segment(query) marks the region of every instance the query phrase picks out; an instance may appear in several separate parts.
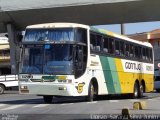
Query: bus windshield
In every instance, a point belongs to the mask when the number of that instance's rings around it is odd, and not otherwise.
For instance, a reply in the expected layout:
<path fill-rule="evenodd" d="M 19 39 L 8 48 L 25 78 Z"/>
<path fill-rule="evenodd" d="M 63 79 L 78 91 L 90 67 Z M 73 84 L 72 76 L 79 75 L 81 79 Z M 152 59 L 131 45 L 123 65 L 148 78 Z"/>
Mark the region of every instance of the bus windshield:
<path fill-rule="evenodd" d="M 25 45 L 24 50 L 23 48 L 22 66 L 21 73 L 26 74 L 73 74 L 73 55 L 72 53 L 73 45 L 65 44 L 50 44 L 46 45 Z"/>
<path fill-rule="evenodd" d="M 72 28 L 58 28 L 54 29 L 27 29 L 26 32 L 25 36 L 24 41 L 42 41 L 46 40 L 53 41 L 73 41 L 74 39 L 74 29 Z"/>

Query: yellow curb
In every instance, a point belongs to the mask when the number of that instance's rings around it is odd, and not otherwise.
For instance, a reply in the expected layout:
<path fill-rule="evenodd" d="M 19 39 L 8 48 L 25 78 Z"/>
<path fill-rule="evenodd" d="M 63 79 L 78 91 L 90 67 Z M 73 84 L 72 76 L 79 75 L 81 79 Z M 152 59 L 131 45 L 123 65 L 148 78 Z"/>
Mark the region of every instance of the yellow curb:
<path fill-rule="evenodd" d="M 141 101 L 139 102 L 134 102 L 133 105 L 133 109 L 136 110 L 143 110 L 147 108 L 147 106 L 146 101 Z"/>
<path fill-rule="evenodd" d="M 122 111 L 121 115 L 122 113 L 122 117 L 124 117 L 130 119 L 131 115 L 130 117 L 130 113 L 129 108 L 123 108 Z"/>

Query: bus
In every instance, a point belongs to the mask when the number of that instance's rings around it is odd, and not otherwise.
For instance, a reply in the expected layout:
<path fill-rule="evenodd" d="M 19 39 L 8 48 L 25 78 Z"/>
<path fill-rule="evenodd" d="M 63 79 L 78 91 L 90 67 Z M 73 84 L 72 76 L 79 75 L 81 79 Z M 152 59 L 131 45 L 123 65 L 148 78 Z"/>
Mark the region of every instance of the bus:
<path fill-rule="evenodd" d="M 28 26 L 26 29 L 24 37 L 22 41 L 22 49 L 20 61 L 19 86 L 19 90 L 20 94 L 34 94 L 43 96 L 44 102 L 47 103 L 52 103 L 53 97 L 60 96 L 84 96 L 88 101 L 92 101 L 96 99 L 98 95 L 119 94 L 130 94 L 133 98 L 137 98 L 142 97 L 144 92 L 148 92 L 153 91 L 153 76 L 154 72 L 153 55 L 153 49 L 150 43 L 143 43 L 129 38 L 125 36 L 119 35 L 112 32 L 106 30 L 98 29 L 86 25 L 74 23 L 47 23 L 45 24 L 40 24 Z"/>
<path fill-rule="evenodd" d="M 4 93 L 4 91 L 9 89 L 9 90 L 13 88 L 18 88 L 18 75 L 12 75 L 11 72 L 10 56 L 10 48 L 8 40 L 8 38 L 4 37 L 0 37 L 0 95 Z"/>
<path fill-rule="evenodd" d="M 2 75 L 11 74 L 11 70 L 10 59 L 10 48 L 8 40 L 8 38 L 4 37 L 0 37 L 0 75 Z"/>

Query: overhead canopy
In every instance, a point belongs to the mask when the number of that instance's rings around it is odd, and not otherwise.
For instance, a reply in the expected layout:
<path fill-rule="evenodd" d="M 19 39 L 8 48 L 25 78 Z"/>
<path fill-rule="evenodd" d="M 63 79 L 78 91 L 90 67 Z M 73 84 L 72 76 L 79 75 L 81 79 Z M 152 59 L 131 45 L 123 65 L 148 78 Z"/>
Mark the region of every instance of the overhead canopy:
<path fill-rule="evenodd" d="M 160 20 L 160 0 L 0 0 L 0 32 L 6 32 L 6 25 L 7 23 L 11 23 L 15 25 L 16 26 L 18 30 L 23 30 L 27 25 L 43 23 L 54 22 L 72 22 L 85 24 L 92 25 L 123 23 L 141 22 L 150 21 L 156 21 Z"/>

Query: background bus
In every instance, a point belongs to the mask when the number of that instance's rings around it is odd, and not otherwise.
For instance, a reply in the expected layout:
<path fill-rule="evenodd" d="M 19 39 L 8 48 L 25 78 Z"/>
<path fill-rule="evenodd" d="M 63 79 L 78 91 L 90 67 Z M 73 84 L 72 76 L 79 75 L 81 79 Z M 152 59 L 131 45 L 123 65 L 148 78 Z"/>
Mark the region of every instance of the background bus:
<path fill-rule="evenodd" d="M 51 23 L 47 24 L 32 25 L 27 27 L 24 38 L 22 42 L 22 56 L 21 60 L 19 80 L 20 94 L 33 94 L 42 95 L 46 103 L 52 102 L 53 96 L 86 96 L 87 100 L 91 101 L 95 99 L 98 95 L 115 94 L 131 94 L 133 98 L 143 97 L 143 92 L 148 92 L 153 91 L 153 74 L 154 70 L 153 59 L 153 52 L 151 44 L 139 42 L 117 34 L 104 30 L 97 29 L 90 27 L 86 25 L 70 23 Z"/>
<path fill-rule="evenodd" d="M 10 59 L 10 49 L 9 45 L 8 38 L 4 37 L 0 37 L 0 75 L 2 75 L 11 74 L 11 70 Z"/>

